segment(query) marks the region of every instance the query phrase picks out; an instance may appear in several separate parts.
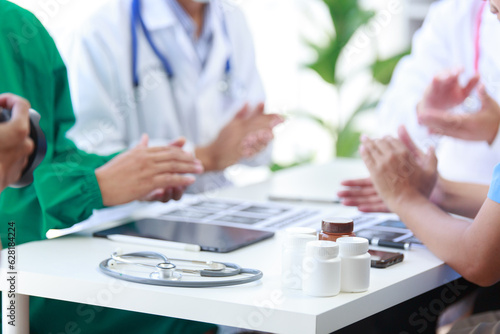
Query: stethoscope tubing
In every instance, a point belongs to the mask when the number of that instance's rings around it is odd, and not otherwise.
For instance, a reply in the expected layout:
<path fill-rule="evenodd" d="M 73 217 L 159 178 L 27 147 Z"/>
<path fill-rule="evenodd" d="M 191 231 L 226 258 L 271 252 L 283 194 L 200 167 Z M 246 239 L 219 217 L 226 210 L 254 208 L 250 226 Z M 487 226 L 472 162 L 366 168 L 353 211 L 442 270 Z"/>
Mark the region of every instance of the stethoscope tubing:
<path fill-rule="evenodd" d="M 140 0 L 133 0 L 131 7 L 131 26 L 132 48 L 132 70 L 134 87 L 139 87 L 138 64 L 138 49 L 137 24 L 141 27 L 146 38 L 154 53 L 160 60 L 170 81 L 174 76 L 174 72 L 168 60 L 160 51 L 154 42 L 149 31 L 144 22 L 141 12 L 141 5 Z M 232 66 L 231 65 L 231 59 L 230 57 L 226 60 L 225 69 L 225 74 L 227 80 L 230 75 Z M 227 39 L 229 40 L 229 35 L 225 18 L 222 18 L 223 25 L 223 29 Z"/>
<path fill-rule="evenodd" d="M 253 282 L 259 280 L 263 277 L 263 273 L 258 269 L 241 268 L 235 264 L 220 262 L 230 268 L 239 267 L 239 274 L 246 274 L 251 276 L 249 276 L 237 279 L 232 279 L 216 281 L 193 281 L 171 280 L 161 279 L 145 278 L 121 273 L 110 269 L 107 262 L 112 259 L 109 258 L 102 261 L 99 265 L 100 270 L 105 274 L 111 277 L 135 283 L 172 287 L 195 288 L 202 288 L 221 287 L 239 285 Z"/>

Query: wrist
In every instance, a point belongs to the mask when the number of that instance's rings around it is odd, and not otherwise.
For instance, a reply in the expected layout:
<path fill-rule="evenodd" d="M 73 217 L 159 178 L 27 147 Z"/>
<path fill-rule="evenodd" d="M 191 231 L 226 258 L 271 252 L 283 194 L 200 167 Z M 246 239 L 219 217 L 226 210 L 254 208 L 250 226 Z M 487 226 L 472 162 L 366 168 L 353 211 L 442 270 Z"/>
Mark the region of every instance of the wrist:
<path fill-rule="evenodd" d="M 411 188 L 407 188 L 409 189 L 402 190 L 397 193 L 397 195 L 391 197 L 386 200 L 387 205 L 392 212 L 399 214 L 399 212 L 403 211 L 405 206 L 407 206 L 416 201 L 420 198 L 425 198 L 417 189 Z"/>
<path fill-rule="evenodd" d="M 101 195 L 103 206 L 108 207 L 115 205 L 115 204 L 111 202 L 111 196 L 109 196 L 105 182 L 106 178 L 105 167 L 104 166 L 97 168 L 95 171 L 95 175 L 97 182 Z"/>
<path fill-rule="evenodd" d="M 212 153 L 212 150 L 210 144 L 209 146 L 201 147 L 196 147 L 195 150 L 195 155 L 198 160 L 200 160 L 203 166 L 205 172 L 218 170 L 216 165 L 216 159 Z"/>

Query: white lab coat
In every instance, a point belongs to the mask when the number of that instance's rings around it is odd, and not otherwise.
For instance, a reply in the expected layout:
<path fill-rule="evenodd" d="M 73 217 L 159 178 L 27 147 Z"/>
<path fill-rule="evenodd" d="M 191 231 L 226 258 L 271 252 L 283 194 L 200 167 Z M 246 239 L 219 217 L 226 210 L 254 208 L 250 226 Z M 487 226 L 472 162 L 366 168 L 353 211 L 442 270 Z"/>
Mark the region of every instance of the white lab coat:
<path fill-rule="evenodd" d="M 381 128 L 388 132 L 389 128 L 393 134 L 399 124 L 406 124 L 413 138 L 423 147 L 436 142 L 436 137 L 427 136 L 427 129 L 418 125 L 416 114 L 416 106 L 423 96 L 425 90 L 432 80 L 433 76 L 444 70 L 463 67 L 465 71 L 462 79 L 470 79 L 474 74 L 474 49 L 476 17 L 482 1 L 472 0 L 444 0 L 433 4 L 422 28 L 415 34 L 411 55 L 403 59 L 397 67 L 392 81 L 379 106 Z M 457 181 L 490 184 L 494 166 L 500 162 L 500 136 L 499 135 L 491 146 L 484 142 L 476 142 L 460 140 L 443 136 L 439 141 L 437 151 L 439 162 L 439 172 L 446 178 Z M 481 28 L 479 72 L 487 90 L 498 103 L 500 99 L 500 42 L 500 24 L 487 5 L 483 13 L 483 19 Z"/>
<path fill-rule="evenodd" d="M 68 68 L 71 91 L 77 120 L 75 127 L 67 134 L 81 148 L 92 153 L 107 154 L 129 148 L 137 144 L 144 132 L 150 136 L 150 145 L 164 145 L 181 136 L 187 137 L 188 143 L 186 147 L 189 151 L 199 145 L 205 145 L 214 140 L 221 129 L 247 101 L 252 107 L 265 99 L 262 84 L 256 68 L 252 38 L 241 10 L 214 0 L 212 4 L 213 26 L 213 44 L 204 69 L 185 30 L 178 21 L 165 0 L 152 0 L 142 1 L 143 18 L 157 47 L 168 59 L 174 71 L 174 78 L 170 81 L 160 61 L 151 48 L 142 30 L 138 28 L 138 72 L 140 83 L 139 89 L 133 87 L 131 32 L 131 0 L 109 0 L 98 10 L 67 40 L 61 41 L 60 47 Z M 221 173 L 204 173 L 190 190 L 195 192 L 209 190 L 226 184 L 226 180 Z M 219 87 L 225 76 L 224 71 L 229 54 L 231 58 L 231 93 L 222 92 Z M 271 153 L 267 149 L 249 163 L 260 164 L 268 162 Z M 223 27 L 221 12 L 226 18 L 229 41 Z"/>

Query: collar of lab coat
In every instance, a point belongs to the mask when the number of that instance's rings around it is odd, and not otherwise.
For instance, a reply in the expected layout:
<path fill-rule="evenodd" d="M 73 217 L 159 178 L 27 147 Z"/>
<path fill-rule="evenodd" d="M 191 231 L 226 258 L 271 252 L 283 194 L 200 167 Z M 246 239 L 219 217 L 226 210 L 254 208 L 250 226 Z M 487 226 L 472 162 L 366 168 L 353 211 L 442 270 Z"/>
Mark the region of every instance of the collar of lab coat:
<path fill-rule="evenodd" d="M 213 35 L 212 47 L 209 53 L 205 67 L 202 74 L 200 85 L 204 86 L 209 83 L 214 73 L 224 73 L 225 63 L 231 53 L 231 46 L 226 35 L 224 24 L 224 16 L 223 9 L 218 0 L 212 0 L 210 12 Z M 162 0 L 148 0 L 147 6 L 143 6 L 142 10 L 145 24 L 149 31 L 159 30 L 174 27 L 184 30 L 180 23 L 166 1 Z M 194 64 L 198 58 L 194 50 L 193 44 L 186 39 L 183 39 L 178 42 L 183 44 L 182 48 L 188 51 L 186 55 L 190 60 Z"/>
<path fill-rule="evenodd" d="M 147 5 L 143 5 L 141 9 L 143 14 L 145 24 L 148 30 L 152 31 L 157 30 L 164 29 L 177 24 L 180 24 L 175 16 L 175 14 L 171 11 L 167 2 L 163 0 L 148 0 Z"/>

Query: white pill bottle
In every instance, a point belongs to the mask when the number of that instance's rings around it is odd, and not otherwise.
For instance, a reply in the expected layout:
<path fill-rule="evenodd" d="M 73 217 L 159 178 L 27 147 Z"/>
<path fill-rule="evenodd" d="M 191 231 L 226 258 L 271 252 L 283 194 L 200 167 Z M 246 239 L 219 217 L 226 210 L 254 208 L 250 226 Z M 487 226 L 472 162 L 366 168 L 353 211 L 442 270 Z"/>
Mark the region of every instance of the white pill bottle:
<path fill-rule="evenodd" d="M 341 292 L 363 292 L 369 289 L 370 282 L 370 277 L 371 257 L 368 251 L 369 247 L 369 243 L 367 239 L 358 237 L 343 237 L 336 240 L 340 248 L 341 270 Z"/>
<path fill-rule="evenodd" d="M 309 241 L 306 247 L 306 254 L 303 260 L 302 267 L 303 276 L 302 283 L 302 290 L 308 295 L 318 297 L 328 297 L 337 295 L 340 291 L 341 265 L 339 255 L 339 246 L 336 242 L 330 241 Z"/>
<path fill-rule="evenodd" d="M 316 233 L 314 229 L 312 234 L 306 234 L 290 232 L 288 230 L 284 239 L 282 253 L 282 287 L 290 289 L 302 289 L 302 262 L 305 256 L 307 243 L 311 241 L 317 240 Z"/>

